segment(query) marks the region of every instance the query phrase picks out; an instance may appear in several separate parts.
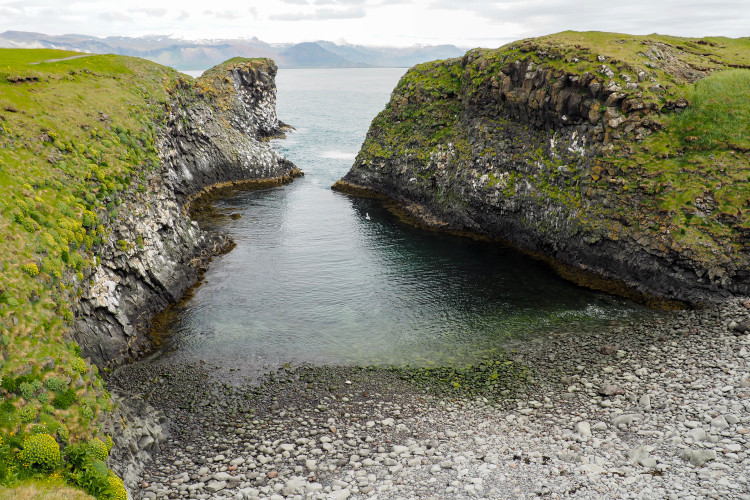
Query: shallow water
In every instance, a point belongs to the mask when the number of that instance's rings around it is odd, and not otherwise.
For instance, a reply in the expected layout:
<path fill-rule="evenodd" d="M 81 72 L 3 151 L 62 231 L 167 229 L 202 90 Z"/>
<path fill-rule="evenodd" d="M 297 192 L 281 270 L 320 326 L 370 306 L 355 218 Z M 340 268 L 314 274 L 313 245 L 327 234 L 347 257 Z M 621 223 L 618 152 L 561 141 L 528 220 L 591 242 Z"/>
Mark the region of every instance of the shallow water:
<path fill-rule="evenodd" d="M 239 214 L 240 218 L 220 217 L 203 223 L 229 233 L 238 245 L 231 253 L 214 259 L 201 286 L 178 309 L 170 339 L 157 358 L 162 362 L 200 359 L 253 376 L 286 363 L 378 364 L 445 363 L 469 360 L 491 348 L 504 346 L 511 339 L 545 335 L 552 330 L 586 330 L 610 321 L 652 313 L 625 300 L 579 288 L 557 277 L 543 264 L 498 245 L 419 230 L 398 221 L 375 200 L 353 198 L 331 191 L 330 185 L 346 173 L 358 151 L 372 118 L 383 108 L 403 69 L 332 69 L 323 70 L 281 70 L 277 77 L 279 118 L 297 128 L 284 139 L 274 145 L 307 174 L 290 185 L 265 191 L 248 191 L 216 203 L 220 214 Z"/>

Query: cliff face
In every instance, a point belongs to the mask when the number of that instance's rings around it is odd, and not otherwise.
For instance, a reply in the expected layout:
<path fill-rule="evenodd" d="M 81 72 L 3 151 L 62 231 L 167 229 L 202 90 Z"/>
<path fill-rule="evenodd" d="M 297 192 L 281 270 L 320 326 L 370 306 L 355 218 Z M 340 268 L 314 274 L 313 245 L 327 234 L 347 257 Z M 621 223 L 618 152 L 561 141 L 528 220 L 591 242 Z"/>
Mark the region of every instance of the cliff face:
<path fill-rule="evenodd" d="M 268 59 L 227 63 L 211 70 L 195 82 L 187 79 L 178 80 L 171 90 L 166 121 L 161 127 L 157 147 L 162 162 L 144 178 L 145 189 L 131 189 L 122 198 L 122 205 L 114 219 L 106 213 L 98 214 L 105 226 L 111 228 L 111 233 L 99 250 L 99 262 L 83 282 L 72 334 L 86 356 L 100 366 L 114 366 L 152 347 L 146 334 L 153 316 L 181 297 L 189 286 L 196 282 L 200 269 L 210 257 L 228 246 L 230 242 L 219 236 L 205 234 L 187 215 L 185 208 L 193 197 L 216 185 L 261 182 L 287 182 L 301 173 L 290 162 L 272 150 L 266 139 L 282 133 L 275 111 L 275 65 Z"/>
<path fill-rule="evenodd" d="M 564 275 L 582 283 L 643 299 L 656 297 L 696 303 L 712 300 L 724 294 L 750 292 L 747 183 L 735 184 L 749 176 L 746 146 L 728 141 L 706 148 L 697 147 L 681 110 L 693 108 L 689 99 L 700 97 L 696 82 L 714 82 L 727 67 L 748 65 L 748 41 L 723 39 L 692 41 L 667 37 L 631 37 L 623 35 L 565 33 L 516 43 L 497 50 L 472 50 L 462 58 L 415 66 L 402 78 L 385 110 L 376 117 L 352 169 L 334 188 L 353 193 L 373 192 L 393 198 L 428 226 L 493 236 L 545 258 Z M 745 72 L 735 72 L 741 88 L 750 80 Z M 700 204 L 710 196 L 713 206 L 708 210 Z"/>

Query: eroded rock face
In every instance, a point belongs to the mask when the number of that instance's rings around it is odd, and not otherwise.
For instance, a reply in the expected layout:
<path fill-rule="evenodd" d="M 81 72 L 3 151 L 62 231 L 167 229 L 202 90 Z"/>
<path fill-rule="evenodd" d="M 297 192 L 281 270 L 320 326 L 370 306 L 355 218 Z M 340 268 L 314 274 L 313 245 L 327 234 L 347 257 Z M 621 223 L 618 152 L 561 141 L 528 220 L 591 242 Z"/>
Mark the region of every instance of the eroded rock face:
<path fill-rule="evenodd" d="M 152 454 L 159 451 L 162 443 L 166 440 L 169 435 L 165 423 L 167 419 L 163 412 L 155 409 L 138 396 L 123 394 L 113 396 L 113 401 L 116 407 L 106 418 L 102 424 L 103 431 L 113 439 L 113 445 L 108 458 L 108 465 L 123 481 L 128 491 L 136 491 L 139 480 L 145 463 L 151 460 Z"/>
<path fill-rule="evenodd" d="M 232 243 L 223 236 L 205 234 L 183 209 L 191 198 L 215 184 L 278 178 L 291 179 L 299 172 L 291 163 L 273 150 L 265 139 L 281 133 L 275 110 L 275 65 L 267 59 L 216 67 L 195 84 L 185 82 L 174 90 L 168 118 L 161 131 L 159 149 L 162 161 L 159 167 L 147 173 L 147 189 L 143 192 L 133 189 L 126 195 L 115 219 L 110 220 L 108 214 L 100 214 L 100 219 L 112 233 L 98 250 L 99 262 L 82 284 L 72 335 L 82 348 L 84 354 L 100 367 L 115 366 L 150 349 L 151 345 L 146 335 L 153 315 L 177 301 L 197 279 L 200 270 L 211 256 L 227 248 Z"/>
<path fill-rule="evenodd" d="M 749 293 L 748 254 L 729 249 L 743 246 L 742 241 L 717 241 L 710 253 L 675 237 L 667 217 L 650 209 L 650 175 L 641 177 L 639 163 L 627 161 L 637 144 L 664 128 L 662 117 L 689 104 L 666 86 L 694 82 L 722 65 L 706 58 L 703 68 L 685 59 L 692 57 L 662 42 L 634 41 L 637 61 L 602 56 L 583 48 L 531 40 L 500 50 L 472 50 L 461 59 L 438 61 L 412 68 L 400 82 L 385 110 L 375 119 L 353 167 L 334 188 L 351 193 L 370 191 L 395 199 L 426 225 L 461 232 L 467 231 L 495 237 L 543 257 L 575 281 L 647 301 L 654 297 L 691 303 L 709 302 L 732 293 Z"/>
<path fill-rule="evenodd" d="M 175 194 L 183 200 L 214 184 L 253 179 L 264 179 L 288 175 L 294 168 L 292 164 L 272 149 L 264 139 L 281 135 L 282 124 L 276 116 L 276 90 L 274 80 L 277 69 L 272 61 L 262 60 L 208 71 L 199 81 L 207 89 L 196 95 L 179 87 L 174 92 L 163 142 L 160 147 L 165 168 L 162 176 Z"/>

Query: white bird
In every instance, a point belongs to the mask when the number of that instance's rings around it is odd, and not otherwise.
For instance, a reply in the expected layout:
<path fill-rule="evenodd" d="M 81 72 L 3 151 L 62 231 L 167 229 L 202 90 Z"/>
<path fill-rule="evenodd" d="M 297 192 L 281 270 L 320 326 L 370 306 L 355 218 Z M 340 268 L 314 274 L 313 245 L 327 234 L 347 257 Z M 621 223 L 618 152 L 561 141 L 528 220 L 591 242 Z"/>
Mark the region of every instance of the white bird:
<path fill-rule="evenodd" d="M 367 220 L 371 220 L 370 215 L 369 217 L 369 213 L 366 212 L 366 216 L 365 219 Z"/>

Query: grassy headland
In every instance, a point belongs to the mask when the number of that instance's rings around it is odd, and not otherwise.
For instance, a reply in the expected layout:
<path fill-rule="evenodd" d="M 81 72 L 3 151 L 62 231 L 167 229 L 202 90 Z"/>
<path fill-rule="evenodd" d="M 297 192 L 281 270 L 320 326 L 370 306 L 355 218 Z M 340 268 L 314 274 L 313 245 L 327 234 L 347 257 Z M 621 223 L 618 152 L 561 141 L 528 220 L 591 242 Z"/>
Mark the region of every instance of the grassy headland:
<path fill-rule="evenodd" d="M 750 244 L 750 48 L 750 40 L 713 37 L 693 39 L 657 35 L 639 36 L 594 32 L 566 32 L 519 41 L 497 49 L 474 49 L 461 58 L 417 65 L 401 79 L 385 109 L 374 120 L 347 182 L 425 204 L 438 215 L 497 212 L 508 220 L 516 216 L 510 233 L 533 232 L 550 247 L 584 234 L 583 253 L 599 242 L 636 241 L 647 253 L 656 252 L 667 260 L 687 262 L 685 271 L 721 287 L 747 287 Z M 476 228 L 482 223 L 464 218 L 461 223 Z"/>
<path fill-rule="evenodd" d="M 147 191 L 147 180 L 161 164 L 156 145 L 160 128 L 166 121 L 171 96 L 175 91 L 222 96 L 224 80 L 214 75 L 196 81 L 168 68 L 139 59 L 107 55 L 87 55 L 61 51 L 0 49 L 0 182 L 0 347 L 2 354 L 0 365 L 0 486 L 26 478 L 56 475 L 100 498 L 124 498 L 122 483 L 103 465 L 112 442 L 98 429 L 101 418 L 113 405 L 97 369 L 82 359 L 80 348 L 68 337 L 78 293 L 98 262 L 97 249 L 112 233 L 104 220 L 115 220 L 128 193 Z M 122 247 L 141 244 L 138 240 L 115 242 Z"/>

